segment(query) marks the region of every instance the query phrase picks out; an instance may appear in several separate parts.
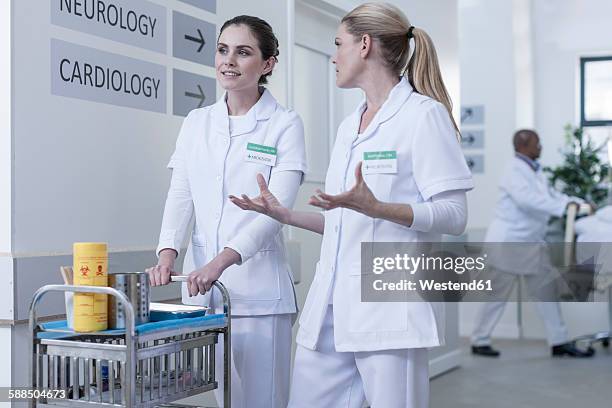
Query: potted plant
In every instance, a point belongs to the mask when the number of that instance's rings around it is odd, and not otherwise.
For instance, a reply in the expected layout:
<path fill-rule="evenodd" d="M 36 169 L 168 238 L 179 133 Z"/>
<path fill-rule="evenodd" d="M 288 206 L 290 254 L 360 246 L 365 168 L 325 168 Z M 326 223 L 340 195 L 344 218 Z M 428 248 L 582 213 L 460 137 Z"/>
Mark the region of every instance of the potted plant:
<path fill-rule="evenodd" d="M 574 127 L 569 124 L 565 126 L 565 144 L 561 151 L 563 158 L 562 164 L 556 167 L 544 167 L 543 171 L 548 174 L 549 180 L 552 187 L 568 195 L 578 197 L 597 206 L 604 205 L 608 196 L 608 187 L 606 183 L 609 179 L 610 166 L 601 159 L 602 150 L 606 145 L 605 143 L 600 146 L 595 146 L 581 127 Z M 563 235 L 564 217 L 551 217 L 546 240 L 550 242 L 556 242 L 563 241 Z"/>

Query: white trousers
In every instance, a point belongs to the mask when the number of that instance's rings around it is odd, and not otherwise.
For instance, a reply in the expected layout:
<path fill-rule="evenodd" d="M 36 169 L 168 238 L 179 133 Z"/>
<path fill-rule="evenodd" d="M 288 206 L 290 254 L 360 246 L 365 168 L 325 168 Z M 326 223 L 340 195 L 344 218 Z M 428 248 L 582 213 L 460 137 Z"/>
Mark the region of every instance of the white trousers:
<path fill-rule="evenodd" d="M 291 348 L 292 336 L 292 314 L 287 314 L 276 315 L 233 317 L 231 321 L 231 397 L 232 408 L 286 408 L 289 396 Z M 223 335 L 219 335 L 219 342 L 216 347 L 216 360 L 215 373 L 219 388 L 215 390 L 215 396 L 219 407 L 223 407 Z"/>
<path fill-rule="evenodd" d="M 490 345 L 492 332 L 503 314 L 507 301 L 501 300 L 499 301 L 491 301 L 484 303 L 478 313 L 475 326 L 471 338 L 472 345 L 479 346 Z M 558 302 L 534 302 L 538 312 L 545 325 L 548 344 L 551 346 L 562 344 L 568 342 L 568 331 L 561 314 L 560 306 Z M 495 294 L 491 295 L 496 299 L 508 299 L 515 283 L 517 275 L 500 271 L 495 271 L 494 280 Z M 552 290 L 552 287 L 546 284 L 545 278 L 539 274 L 523 275 L 528 292 L 532 294 L 536 294 L 542 298 L 552 298 L 552 295 L 543 293 L 545 291 Z"/>
<path fill-rule="evenodd" d="M 347 408 L 361 408 L 366 400 L 372 408 L 428 408 L 429 391 L 428 354 L 426 348 L 392 350 L 369 352 L 336 352 L 334 343 L 332 306 L 327 310 L 316 352 L 299 345 L 296 352 L 289 408 L 316 408 L 320 407 Z"/>

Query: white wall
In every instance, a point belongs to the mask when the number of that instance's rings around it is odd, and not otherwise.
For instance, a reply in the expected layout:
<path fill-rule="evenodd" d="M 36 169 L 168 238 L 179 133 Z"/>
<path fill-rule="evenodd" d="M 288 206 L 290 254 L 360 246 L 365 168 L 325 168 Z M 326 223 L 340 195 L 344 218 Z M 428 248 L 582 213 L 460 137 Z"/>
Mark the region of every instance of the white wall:
<path fill-rule="evenodd" d="M 3 194 L 0 194 L 0 256 L 9 254 L 11 250 L 11 169 L 12 165 L 11 152 L 11 75 L 11 71 L 12 67 L 11 62 L 11 1 L 5 1 L 0 3 L 0 190 Z"/>
<path fill-rule="evenodd" d="M 9 321 L 13 319 L 13 273 L 11 251 L 11 240 L 12 230 L 11 221 L 12 215 L 11 211 L 12 189 L 12 153 L 11 146 L 12 142 L 11 123 L 11 71 L 12 67 L 11 60 L 11 1 L 0 2 L 0 193 L 0 320 Z M 0 325 L 0 359 L 6 367 L 10 367 L 12 362 L 12 330 L 10 324 Z M 0 372 L 0 387 L 7 387 L 11 385 L 11 369 Z M 9 406 L 9 403 L 0 403 L 3 406 Z"/>
<path fill-rule="evenodd" d="M 14 65 L 19 68 L 14 73 L 15 188 L 14 193 L 15 251 L 17 257 L 71 252 L 72 242 L 87 240 L 108 242 L 111 250 L 152 249 L 158 233 L 165 189 L 171 173 L 164 166 L 173 148 L 182 118 L 170 114 L 162 114 L 57 96 L 50 94 L 50 37 L 138 59 L 202 74 L 215 74 L 213 69 L 171 57 L 171 47 L 167 55 L 154 52 L 56 26 L 50 23 L 49 2 L 29 2 L 15 1 L 14 6 Z M 205 13 L 176 1 L 175 9 L 192 13 L 199 17 Z M 173 95 L 168 87 L 168 100 Z"/>
<path fill-rule="evenodd" d="M 515 128 L 515 81 L 513 61 L 512 1 L 459 0 L 459 42 L 461 73 L 461 105 L 483 105 L 485 110 L 484 140 L 485 172 L 480 175 L 474 175 L 475 189 L 468 194 L 469 212 L 468 230 L 486 229 L 491 218 L 496 198 L 496 186 L 505 162 L 512 156 L 511 138 Z"/>
<path fill-rule="evenodd" d="M 579 58 L 585 56 L 612 55 L 612 2 L 605 0 L 539 0 L 532 2 L 534 27 L 535 75 L 535 97 L 536 125 L 540 133 L 543 145 L 542 161 L 546 164 L 554 164 L 559 162 L 561 157 L 555 146 L 559 145 L 563 137 L 563 127 L 568 123 L 579 124 Z"/>

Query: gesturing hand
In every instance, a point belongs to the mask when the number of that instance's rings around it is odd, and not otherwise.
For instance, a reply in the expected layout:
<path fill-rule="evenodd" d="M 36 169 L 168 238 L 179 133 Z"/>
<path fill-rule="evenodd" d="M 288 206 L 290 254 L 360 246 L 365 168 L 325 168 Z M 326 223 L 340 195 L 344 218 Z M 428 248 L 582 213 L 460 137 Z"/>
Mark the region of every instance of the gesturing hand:
<path fill-rule="evenodd" d="M 229 198 L 234 204 L 244 210 L 256 211 L 257 212 L 268 216 L 286 225 L 290 215 L 290 210 L 283 206 L 278 200 L 270 191 L 263 175 L 259 173 L 257 175 L 257 181 L 259 188 L 261 194 L 257 197 L 252 199 L 243 193 L 241 199 L 230 194 Z"/>
<path fill-rule="evenodd" d="M 318 189 L 316 191 L 316 195 L 310 196 L 309 204 L 327 210 L 334 209 L 340 207 L 347 208 L 370 216 L 379 202 L 367 185 L 362 174 L 362 162 L 359 162 L 355 170 L 355 174 L 356 184 L 350 190 L 337 195 L 330 195 L 325 193 Z"/>

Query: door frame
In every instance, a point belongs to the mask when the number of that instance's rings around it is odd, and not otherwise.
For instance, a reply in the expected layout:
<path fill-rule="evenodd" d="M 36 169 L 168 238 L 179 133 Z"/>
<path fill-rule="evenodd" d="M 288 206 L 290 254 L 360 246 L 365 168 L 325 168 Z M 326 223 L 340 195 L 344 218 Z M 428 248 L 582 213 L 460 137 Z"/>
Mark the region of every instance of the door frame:
<path fill-rule="evenodd" d="M 341 102 L 342 97 L 339 93 L 335 83 L 335 66 L 330 62 L 336 50 L 331 37 L 328 41 L 295 30 L 296 25 L 294 20 L 293 25 L 294 30 L 292 48 L 299 46 L 321 55 L 325 57 L 329 63 L 327 70 L 327 88 L 330 92 L 328 94 L 329 118 L 327 126 L 328 136 L 327 141 L 328 157 L 331 158 L 331 154 L 335 140 L 337 126 L 341 117 L 338 107 Z M 326 5 L 322 1 L 304 0 L 295 0 L 294 15 L 296 20 L 298 17 L 298 13 L 306 11 L 317 14 L 323 19 L 331 21 L 335 24 L 339 24 L 342 16 L 346 13 L 339 9 L 324 7 Z M 294 92 L 293 79 L 295 78 L 294 51 L 291 55 L 292 59 L 290 73 L 291 80 L 289 93 L 291 101 L 291 108 L 295 107 L 293 98 Z M 304 182 L 320 183 L 324 183 L 325 180 L 318 177 L 313 179 L 312 176 L 307 176 Z M 331 12 L 336 9 L 338 12 Z"/>

